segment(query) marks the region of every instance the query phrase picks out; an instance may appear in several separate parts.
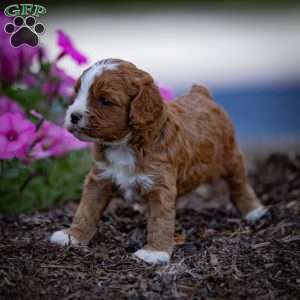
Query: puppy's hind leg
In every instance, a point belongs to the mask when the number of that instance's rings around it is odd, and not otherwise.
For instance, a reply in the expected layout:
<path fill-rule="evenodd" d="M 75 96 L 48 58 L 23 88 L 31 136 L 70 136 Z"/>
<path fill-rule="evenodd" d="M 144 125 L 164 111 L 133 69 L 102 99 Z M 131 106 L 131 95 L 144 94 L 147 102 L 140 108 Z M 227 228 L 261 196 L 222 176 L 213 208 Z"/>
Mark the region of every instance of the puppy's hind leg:
<path fill-rule="evenodd" d="M 268 211 L 261 203 L 257 197 L 247 178 L 245 165 L 242 154 L 238 151 L 232 158 L 232 159 L 228 165 L 228 174 L 224 178 L 227 183 L 228 183 L 230 191 L 230 198 L 234 205 L 240 212 L 245 220 L 250 223 L 254 223 L 266 215 Z"/>

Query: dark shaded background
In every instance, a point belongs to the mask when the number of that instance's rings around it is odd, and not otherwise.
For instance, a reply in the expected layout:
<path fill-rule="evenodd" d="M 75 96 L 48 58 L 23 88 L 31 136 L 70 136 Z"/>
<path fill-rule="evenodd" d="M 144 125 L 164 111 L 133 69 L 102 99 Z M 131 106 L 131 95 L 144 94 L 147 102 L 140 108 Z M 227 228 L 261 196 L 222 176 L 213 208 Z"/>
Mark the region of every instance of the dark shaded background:
<path fill-rule="evenodd" d="M 120 18 L 120 35 L 115 30 L 109 38 L 104 39 L 104 43 L 114 44 L 120 38 L 125 39 L 124 34 L 131 38 L 135 35 L 135 30 L 145 27 L 145 40 L 136 40 L 140 45 L 140 49 L 147 51 L 148 59 L 142 56 L 138 58 L 134 51 L 135 45 L 123 45 L 124 49 L 113 49 L 121 57 L 135 62 L 145 68 L 160 81 L 169 85 L 179 94 L 186 92 L 190 85 L 196 82 L 201 82 L 209 86 L 216 100 L 224 106 L 234 120 L 239 138 L 245 148 L 257 150 L 289 150 L 298 148 L 300 132 L 300 56 L 299 42 L 300 38 L 300 22 L 291 21 L 289 13 L 293 19 L 298 14 L 300 20 L 300 8 L 299 1 L 196 1 L 192 0 L 182 1 L 124 1 L 120 0 L 110 1 L 74 1 L 38 1 L 48 9 L 47 15 L 43 18 L 47 29 L 45 35 L 42 39 L 47 46 L 51 47 L 55 30 L 61 28 L 69 32 L 80 21 L 82 32 L 71 32 L 71 36 L 87 56 L 91 55 L 91 63 L 97 58 L 89 52 L 89 46 L 84 38 L 90 32 L 89 41 L 93 48 L 99 49 L 99 59 L 103 58 L 101 35 L 105 30 L 109 30 L 116 18 Z M 295 32 L 298 25 L 299 39 L 292 34 L 288 51 L 281 54 L 289 58 L 289 65 L 285 66 L 280 62 L 273 68 L 280 74 L 279 67 L 284 69 L 282 76 L 272 76 L 272 71 L 264 70 L 259 78 L 255 78 L 256 71 L 251 78 L 251 70 L 242 69 L 239 74 L 231 77 L 239 63 L 230 57 L 228 72 L 220 69 L 225 76 L 219 78 L 219 71 L 217 65 L 220 58 L 226 61 L 226 53 L 212 49 L 211 62 L 217 61 L 208 77 L 204 70 L 196 74 L 182 67 L 184 59 L 188 61 L 189 57 L 181 57 L 182 53 L 178 51 L 178 64 L 181 68 L 178 73 L 174 73 L 174 68 L 169 71 L 164 62 L 169 59 L 166 53 L 175 54 L 178 49 L 174 45 L 174 40 L 181 44 L 180 29 L 182 22 L 198 15 L 200 20 L 206 19 L 209 27 L 211 16 L 218 19 L 218 15 L 224 20 L 224 24 L 236 20 L 235 30 L 242 28 L 250 20 L 255 24 L 256 17 L 262 23 L 260 28 L 254 28 L 251 37 L 255 42 L 255 35 L 259 37 L 261 32 L 273 25 L 270 19 L 278 19 L 271 36 L 264 39 L 258 38 L 257 43 L 268 45 L 270 38 L 274 43 L 274 48 L 267 47 L 269 53 L 260 53 L 267 58 L 278 51 L 276 44 L 276 33 L 281 30 L 281 25 L 291 22 L 290 28 Z M 154 45 L 153 58 L 148 48 L 151 43 L 147 42 L 147 34 L 151 37 L 153 45 L 161 36 L 161 31 L 149 32 L 149 18 L 154 25 L 161 21 L 164 17 L 168 20 L 173 18 L 178 19 L 178 23 L 171 25 L 166 22 L 161 24 L 162 31 L 170 29 L 170 36 L 165 39 L 162 45 Z M 193 34 L 186 46 L 192 48 L 195 41 L 212 28 L 196 28 L 192 26 L 186 30 L 186 34 Z M 137 23 L 132 26 L 132 30 L 122 31 L 122 25 L 130 27 L 126 22 L 131 20 L 138 15 Z M 210 69 L 201 61 L 193 61 L 194 70 Z M 239 53 L 246 61 L 252 54 L 251 48 L 244 53 Z M 289 39 L 290 32 L 287 28 L 285 39 L 278 39 L 278 46 Z M 230 39 L 232 32 L 228 31 L 229 43 L 244 43 L 236 39 Z M 70 68 L 71 75 L 77 76 L 83 69 L 74 70 Z M 14 3 L 13 1 L 3 1 L 1 7 Z M 99 25 L 91 19 L 99 14 Z M 92 31 L 94 25 L 99 26 L 99 31 Z M 155 54 L 156 65 L 150 65 Z M 163 50 L 159 56 L 159 46 Z M 253 68 L 260 69 L 259 64 Z M 266 24 L 262 21 L 266 16 Z M 105 23 L 100 21 L 105 17 Z M 104 51 L 106 56 L 111 54 Z M 215 26 L 222 27 L 222 23 Z M 241 77 L 238 82 L 236 76 Z M 215 41 L 220 37 L 216 36 Z"/>

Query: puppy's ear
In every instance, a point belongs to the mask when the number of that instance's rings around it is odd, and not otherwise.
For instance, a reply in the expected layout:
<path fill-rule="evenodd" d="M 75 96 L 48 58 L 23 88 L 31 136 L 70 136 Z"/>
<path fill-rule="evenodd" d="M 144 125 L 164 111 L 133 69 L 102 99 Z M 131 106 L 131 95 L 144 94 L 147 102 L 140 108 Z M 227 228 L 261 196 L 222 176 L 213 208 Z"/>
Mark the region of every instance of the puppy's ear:
<path fill-rule="evenodd" d="M 155 123 L 159 122 L 163 116 L 164 112 L 164 103 L 157 86 L 155 85 L 151 76 L 147 74 L 146 76 L 142 78 L 139 82 L 139 91 L 136 97 L 132 100 L 130 109 L 130 113 L 129 117 L 131 126 L 136 129 L 145 129 L 150 127 Z"/>

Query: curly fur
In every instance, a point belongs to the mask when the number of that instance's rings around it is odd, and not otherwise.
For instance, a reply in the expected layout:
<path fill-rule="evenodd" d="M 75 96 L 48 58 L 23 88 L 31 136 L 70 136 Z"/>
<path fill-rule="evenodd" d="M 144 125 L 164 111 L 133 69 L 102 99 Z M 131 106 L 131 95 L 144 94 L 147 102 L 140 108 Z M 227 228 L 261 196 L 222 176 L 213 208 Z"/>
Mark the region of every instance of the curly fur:
<path fill-rule="evenodd" d="M 89 241 L 95 232 L 97 223 L 109 201 L 115 195 L 120 195 L 128 198 L 134 195 L 144 198 L 148 204 L 149 212 L 147 230 L 147 243 L 142 252 L 138 252 L 138 256 L 161 260 L 172 253 L 174 235 L 176 198 L 189 192 L 202 184 L 218 178 L 224 178 L 230 189 L 232 202 L 242 215 L 249 217 L 249 213 L 262 207 L 248 181 L 242 154 L 236 140 L 233 125 L 224 110 L 214 102 L 207 88 L 199 85 L 194 85 L 187 95 L 179 97 L 174 101 L 168 104 L 164 102 L 151 76 L 131 63 L 120 60 L 109 60 L 115 67 L 104 70 L 93 78 L 88 95 L 86 111 L 81 112 L 85 121 L 82 127 L 69 125 L 69 130 L 79 137 L 84 136 L 95 141 L 93 152 L 94 162 L 86 179 L 82 199 L 71 226 L 66 233 L 83 242 Z M 102 106 L 100 100 L 104 98 L 111 100 L 111 106 Z M 168 253 L 168 255 L 154 255 L 152 251 Z M 76 90 L 80 92 L 80 77 Z"/>

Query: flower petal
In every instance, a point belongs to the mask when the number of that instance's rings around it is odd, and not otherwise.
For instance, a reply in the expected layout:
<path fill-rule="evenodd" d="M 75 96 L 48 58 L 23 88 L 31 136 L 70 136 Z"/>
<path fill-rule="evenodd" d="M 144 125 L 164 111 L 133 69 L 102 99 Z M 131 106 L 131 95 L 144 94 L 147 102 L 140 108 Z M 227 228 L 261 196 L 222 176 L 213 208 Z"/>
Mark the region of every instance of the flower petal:
<path fill-rule="evenodd" d="M 1 116 L 0 117 L 0 133 L 1 133 L 5 134 L 11 130 L 12 130 L 12 124 L 11 119 L 10 117 L 11 113 L 6 113 Z"/>
<path fill-rule="evenodd" d="M 22 132 L 18 137 L 18 141 L 20 144 L 28 146 L 31 145 L 34 140 L 35 136 L 36 135 L 34 131 L 30 130 L 29 130 Z"/>
<path fill-rule="evenodd" d="M 73 44 L 70 38 L 66 33 L 61 30 L 57 30 L 57 41 L 58 45 L 62 48 L 63 52 L 71 56 L 79 65 L 87 62 L 87 57 L 78 51 Z"/>
<path fill-rule="evenodd" d="M 35 127 L 33 123 L 28 120 L 23 118 L 22 115 L 18 114 L 13 118 L 13 127 L 16 132 L 20 133 L 28 130 L 33 131 L 34 131 Z"/>
<path fill-rule="evenodd" d="M 6 150 L 10 152 L 15 152 L 17 151 L 23 147 L 23 143 L 21 143 L 17 140 L 15 141 L 10 141 L 8 142 Z"/>
<path fill-rule="evenodd" d="M 163 99 L 167 102 L 171 102 L 174 98 L 175 96 L 173 90 L 167 86 L 160 83 L 156 83 L 159 88 L 160 93 Z"/>
<path fill-rule="evenodd" d="M 16 113 L 20 113 L 24 115 L 24 113 L 21 107 L 16 102 L 5 96 L 0 96 L 0 115 L 1 115 L 8 112 Z"/>

